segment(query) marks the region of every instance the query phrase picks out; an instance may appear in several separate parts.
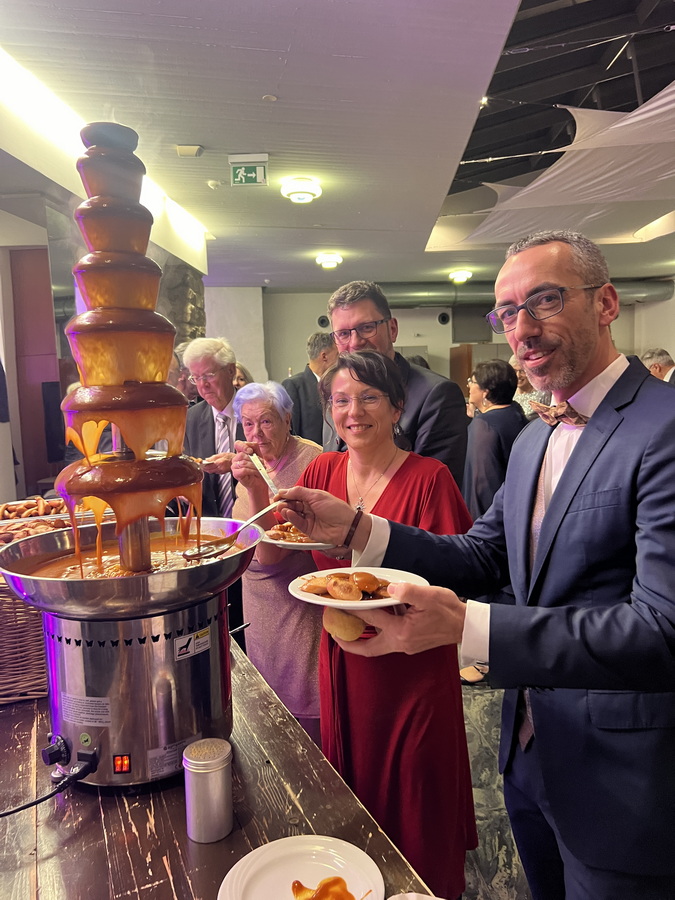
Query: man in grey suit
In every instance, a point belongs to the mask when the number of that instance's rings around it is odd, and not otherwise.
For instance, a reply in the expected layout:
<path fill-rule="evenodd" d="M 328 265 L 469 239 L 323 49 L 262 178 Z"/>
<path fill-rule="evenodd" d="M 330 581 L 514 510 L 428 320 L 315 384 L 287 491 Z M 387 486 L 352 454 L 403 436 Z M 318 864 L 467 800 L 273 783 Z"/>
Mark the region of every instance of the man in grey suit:
<path fill-rule="evenodd" d="M 458 484 L 462 483 L 466 451 L 468 419 L 465 400 L 460 388 L 452 381 L 428 369 L 412 364 L 396 351 L 393 346 L 398 334 L 398 322 L 392 315 L 387 299 L 379 285 L 371 282 L 353 281 L 339 288 L 329 299 L 328 310 L 333 330 L 332 334 L 339 352 L 353 352 L 367 349 L 376 351 L 392 359 L 399 368 L 406 391 L 403 413 L 398 423 L 394 441 L 400 448 L 413 451 L 421 455 L 437 458 L 447 466 Z M 323 445 L 326 450 L 344 449 L 336 435 L 331 423 L 327 423 Z"/>
<path fill-rule="evenodd" d="M 533 234 L 512 246 L 495 284 L 496 308 L 487 316 L 495 332 L 504 334 L 535 388 L 551 391 L 557 406 L 523 429 L 513 446 L 504 482 L 490 508 L 464 536 L 438 536 L 359 513 L 329 495 L 300 488 L 289 489 L 284 515 L 316 540 L 345 545 L 358 554 L 353 566 L 384 565 L 419 573 L 439 588 L 397 584 L 389 592 L 405 606 L 400 617 L 378 610 L 358 612 L 380 634 L 367 641 L 339 642 L 344 649 L 367 657 L 394 652 L 413 653 L 461 641 L 464 661 L 489 665 L 491 685 L 504 689 L 500 757 L 507 809 L 534 900 L 672 900 L 675 896 L 675 777 L 675 511 L 675 395 L 637 360 L 616 351 L 610 329 L 619 312 L 619 300 L 599 248 L 581 235 L 564 231 Z M 485 594 L 511 581 L 513 604 L 462 602 L 459 597 Z"/>
<path fill-rule="evenodd" d="M 307 341 L 307 353 L 309 361 L 304 370 L 284 380 L 282 384 L 287 391 L 293 402 L 291 425 L 293 434 L 297 435 L 321 445 L 323 441 L 323 417 L 318 388 L 318 381 L 323 374 L 337 359 L 338 352 L 331 333 L 320 332 L 310 335 Z"/>
<path fill-rule="evenodd" d="M 675 362 L 667 351 L 661 348 L 653 348 L 646 351 L 641 357 L 641 361 L 649 370 L 651 374 L 673 387 L 675 387 Z"/>
<path fill-rule="evenodd" d="M 202 515 L 206 517 L 230 517 L 234 500 L 234 482 L 231 471 L 235 440 L 244 440 L 243 428 L 235 422 L 233 406 L 236 365 L 235 353 L 227 341 L 221 338 L 199 338 L 190 342 L 183 352 L 183 363 L 189 371 L 190 384 L 195 384 L 203 400 L 188 409 L 184 442 L 184 453 L 201 459 L 204 476 L 202 484 Z M 228 622 L 230 630 L 243 625 L 241 579 L 228 586 Z M 245 635 L 240 631 L 234 638 L 245 649 Z"/>
<path fill-rule="evenodd" d="M 243 438 L 243 432 L 237 434 L 232 402 L 235 391 L 233 382 L 236 372 L 236 360 L 234 352 L 228 342 L 220 338 L 199 338 L 192 341 L 184 350 L 183 361 L 189 370 L 191 383 L 195 384 L 205 402 L 196 404 L 188 409 L 184 442 L 184 453 L 203 460 L 202 511 L 203 516 L 230 516 L 234 500 L 234 487 L 231 474 L 231 462 L 234 455 L 234 440 Z"/>

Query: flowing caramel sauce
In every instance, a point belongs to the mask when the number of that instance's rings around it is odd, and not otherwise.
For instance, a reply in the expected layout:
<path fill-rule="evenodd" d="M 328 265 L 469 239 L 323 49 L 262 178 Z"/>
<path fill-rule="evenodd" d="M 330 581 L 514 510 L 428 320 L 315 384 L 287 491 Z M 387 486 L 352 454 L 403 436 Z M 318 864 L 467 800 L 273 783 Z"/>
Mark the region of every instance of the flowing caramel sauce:
<path fill-rule="evenodd" d="M 106 542 L 99 546 L 97 541 L 97 547 L 81 550 L 76 554 L 57 557 L 29 568 L 30 560 L 20 566 L 28 574 L 41 578 L 72 579 L 88 580 L 92 579 L 129 577 L 130 573 L 120 565 L 118 544 L 114 542 Z M 198 560 L 186 560 L 182 553 L 187 549 L 222 539 L 222 535 L 217 536 L 209 535 L 202 536 L 200 543 L 196 538 L 184 539 L 179 533 L 168 535 L 153 532 L 150 536 L 150 546 L 151 570 L 152 574 L 191 568 L 209 562 Z M 225 556 L 238 552 L 241 548 L 236 544 L 221 556 Z"/>
<path fill-rule="evenodd" d="M 177 389 L 165 384 L 172 358 L 176 329 L 170 321 L 155 311 L 162 269 L 145 255 L 153 217 L 139 202 L 145 166 L 134 154 L 139 138 L 132 129 L 113 123 L 91 123 L 80 132 L 87 151 L 76 163 L 88 197 L 74 214 L 89 251 L 72 269 L 87 309 L 69 321 L 65 329 L 82 385 L 62 401 L 67 437 L 85 458 L 66 467 L 58 474 L 54 487 L 67 504 L 74 530 L 75 554 L 49 562 L 48 573 L 40 571 L 42 577 L 69 578 L 107 578 L 130 574 L 119 565 L 118 548 L 102 544 L 101 525 L 108 507 L 115 513 L 116 533 L 128 550 L 136 540 L 144 548 L 145 528 L 131 529 L 132 524 L 155 517 L 161 524 L 160 540 L 151 536 L 151 571 L 196 565 L 185 561 L 181 553 L 192 542 L 199 546 L 203 472 L 196 462 L 182 454 L 187 402 Z M 78 503 L 92 511 L 99 530 L 95 548 L 81 552 L 75 510 Z M 188 502 L 189 513 L 179 519 L 178 538 L 165 536 L 164 522 L 168 503 L 180 498 Z M 99 439 L 107 423 L 114 425 L 121 437 L 120 449 L 111 454 L 98 454 Z M 167 440 L 166 457 L 149 452 L 159 440 Z M 187 540 L 193 516 L 197 518 L 196 538 Z M 145 566 L 149 560 L 141 553 L 132 563 Z"/>
<path fill-rule="evenodd" d="M 66 426 L 66 440 L 72 442 L 90 463 L 97 452 L 99 440 L 104 427 L 109 422 L 118 427 L 125 444 L 133 453 L 136 459 L 143 459 L 158 441 L 167 440 L 166 456 L 176 456 L 182 454 L 187 400 L 180 391 L 169 385 L 155 382 L 151 383 L 130 382 L 120 386 L 79 387 L 66 396 L 61 405 Z"/>
<path fill-rule="evenodd" d="M 293 896 L 296 900 L 357 900 L 354 896 L 348 889 L 345 881 L 342 877 L 334 876 L 322 880 L 315 889 L 307 888 L 299 881 L 294 881 L 292 886 Z M 364 900 L 373 892 L 370 889 L 360 900 Z"/>

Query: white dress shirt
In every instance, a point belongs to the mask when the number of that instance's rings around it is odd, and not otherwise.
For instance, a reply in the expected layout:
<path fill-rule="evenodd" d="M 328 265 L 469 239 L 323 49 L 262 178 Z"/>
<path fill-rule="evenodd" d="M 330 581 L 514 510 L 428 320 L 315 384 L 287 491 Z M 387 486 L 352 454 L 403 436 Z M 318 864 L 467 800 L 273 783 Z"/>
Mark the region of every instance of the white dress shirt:
<path fill-rule="evenodd" d="M 552 429 L 543 463 L 544 473 L 544 500 L 546 509 L 558 484 L 567 463 L 585 426 L 561 423 Z M 477 662 L 489 665 L 489 646 L 490 604 L 468 600 L 462 640 L 461 663 L 463 667 Z M 570 404 L 580 413 L 590 419 L 611 388 L 628 366 L 628 359 L 621 353 L 608 367 L 569 398 Z M 390 529 L 388 520 L 372 515 L 372 527 L 368 543 L 361 554 L 353 553 L 353 566 L 380 566 L 389 541 Z"/>

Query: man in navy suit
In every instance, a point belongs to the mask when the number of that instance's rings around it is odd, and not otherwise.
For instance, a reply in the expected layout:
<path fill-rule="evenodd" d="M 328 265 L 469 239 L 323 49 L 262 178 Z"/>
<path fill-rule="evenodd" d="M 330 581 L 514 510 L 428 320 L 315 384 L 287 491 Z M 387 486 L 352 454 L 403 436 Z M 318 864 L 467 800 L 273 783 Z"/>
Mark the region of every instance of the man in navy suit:
<path fill-rule="evenodd" d="M 534 900 L 663 900 L 675 898 L 675 533 L 675 395 L 635 358 L 628 359 L 615 350 L 609 330 L 620 306 L 600 250 L 580 234 L 544 231 L 512 245 L 495 285 L 497 306 L 488 318 L 495 330 L 504 333 L 535 388 L 551 391 L 555 402 L 569 401 L 577 412 L 553 426 L 538 418 L 523 430 L 514 444 L 504 483 L 487 513 L 463 536 L 438 536 L 365 515 L 355 521 L 354 510 L 325 494 L 291 488 L 286 516 L 314 537 L 356 550 L 354 564 L 394 566 L 424 575 L 435 587 L 394 586 L 389 592 L 407 605 L 403 615 L 394 617 L 381 610 L 358 614 L 381 631 L 374 639 L 340 645 L 363 656 L 420 651 L 444 644 L 462 643 L 463 661 L 489 664 L 491 685 L 505 688 L 500 755 L 507 807 Z M 511 582 L 514 605 L 465 603 L 457 597 L 490 593 Z"/>
<path fill-rule="evenodd" d="M 458 485 L 462 484 L 467 442 L 468 419 L 464 396 L 456 383 L 426 368 L 411 363 L 393 348 L 398 335 L 398 321 L 392 315 L 387 299 L 379 285 L 372 282 L 353 281 L 337 289 L 328 301 L 328 310 L 333 330 L 332 334 L 339 352 L 354 352 L 367 349 L 376 351 L 393 360 L 399 369 L 406 393 L 403 412 L 398 422 L 394 440 L 398 447 L 438 459 L 448 467 Z M 325 450 L 345 449 L 327 416 L 323 445 Z"/>
<path fill-rule="evenodd" d="M 321 445 L 323 441 L 323 417 L 318 387 L 318 381 L 325 371 L 336 361 L 338 352 L 331 334 L 323 331 L 310 335 L 307 341 L 307 353 L 309 361 L 304 370 L 284 380 L 282 384 L 293 401 L 291 424 L 293 434 L 297 435 Z"/>

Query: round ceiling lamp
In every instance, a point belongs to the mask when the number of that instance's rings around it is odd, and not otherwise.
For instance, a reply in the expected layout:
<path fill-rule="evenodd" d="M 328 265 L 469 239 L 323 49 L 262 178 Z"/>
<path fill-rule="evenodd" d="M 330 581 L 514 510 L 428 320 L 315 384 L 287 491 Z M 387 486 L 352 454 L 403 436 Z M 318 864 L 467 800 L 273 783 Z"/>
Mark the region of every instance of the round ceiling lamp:
<path fill-rule="evenodd" d="M 343 258 L 338 252 L 322 252 L 316 256 L 316 263 L 326 269 L 333 269 L 343 262 Z"/>
<path fill-rule="evenodd" d="M 283 178 L 281 182 L 281 194 L 295 203 L 308 203 L 322 195 L 322 189 L 318 180 L 312 177 L 303 177 L 291 177 Z"/>
<path fill-rule="evenodd" d="M 455 284 L 461 284 L 467 282 L 473 275 L 472 271 L 468 270 L 457 270 L 449 273 L 448 278 Z"/>

